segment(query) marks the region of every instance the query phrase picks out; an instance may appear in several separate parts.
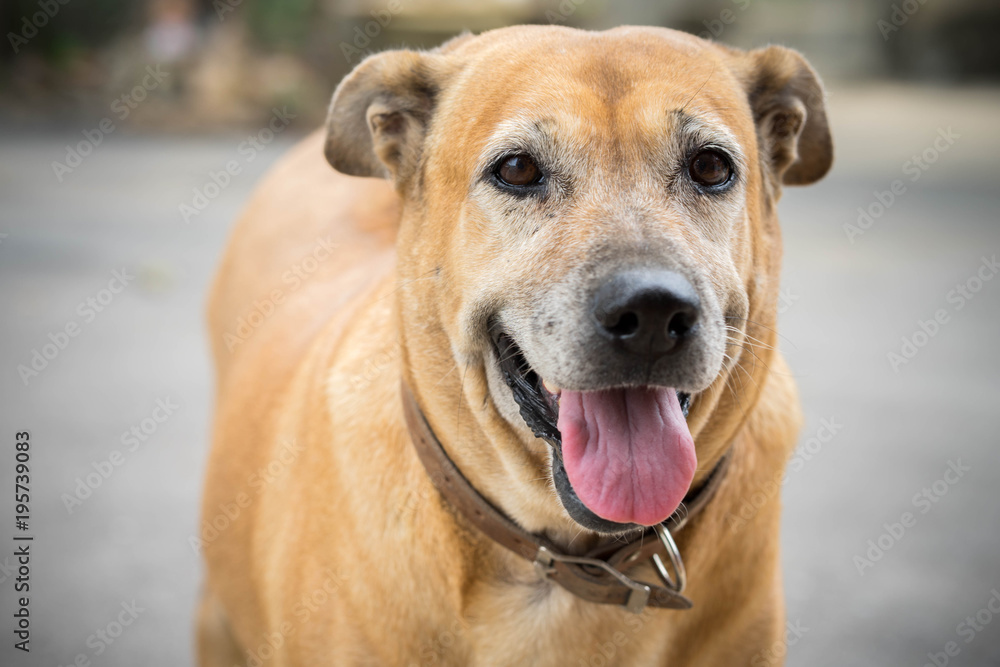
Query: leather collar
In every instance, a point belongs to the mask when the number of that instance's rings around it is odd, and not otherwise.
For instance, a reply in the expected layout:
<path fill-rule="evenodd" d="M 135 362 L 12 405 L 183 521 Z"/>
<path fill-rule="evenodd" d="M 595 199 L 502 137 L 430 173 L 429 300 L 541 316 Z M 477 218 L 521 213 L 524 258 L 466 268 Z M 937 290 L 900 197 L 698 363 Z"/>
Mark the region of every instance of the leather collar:
<path fill-rule="evenodd" d="M 617 541 L 596 548 L 584 556 L 573 556 L 564 553 L 544 537 L 526 532 L 491 504 L 473 487 L 450 459 L 428 423 L 412 392 L 404 381 L 401 388 L 405 418 L 414 447 L 432 482 L 444 498 L 462 515 L 493 541 L 533 563 L 539 573 L 580 598 L 595 603 L 620 605 L 637 614 L 647 606 L 672 609 L 690 609 L 692 601 L 682 595 L 685 576 L 682 560 L 671 535 L 681 529 L 709 503 L 721 484 L 729 467 L 730 453 L 724 455 L 701 487 L 686 497 L 683 502 L 686 512 L 672 515 L 667 521 L 624 543 Z M 647 559 L 651 559 L 663 585 L 654 585 L 632 579 L 622 572 Z M 672 563 L 674 575 L 666 571 L 660 555 L 666 555 Z"/>

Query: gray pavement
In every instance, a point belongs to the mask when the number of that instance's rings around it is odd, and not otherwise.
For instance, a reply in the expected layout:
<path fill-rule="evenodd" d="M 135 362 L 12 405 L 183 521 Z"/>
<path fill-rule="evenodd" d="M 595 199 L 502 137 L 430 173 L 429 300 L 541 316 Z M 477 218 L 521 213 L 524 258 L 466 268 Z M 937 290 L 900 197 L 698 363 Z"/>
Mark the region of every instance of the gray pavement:
<path fill-rule="evenodd" d="M 839 162 L 827 180 L 810 188 L 788 190 L 781 205 L 786 244 L 781 344 L 801 389 L 807 418 L 800 450 L 784 485 L 783 555 L 790 630 L 789 665 L 868 666 L 946 664 L 962 666 L 1000 665 L 1000 615 L 987 610 L 991 598 L 1000 588 L 1000 346 L 1000 283 L 989 260 L 1000 253 L 1000 129 L 1000 92 L 984 90 L 835 87 L 830 99 Z M 187 540 L 196 531 L 213 387 L 202 314 L 206 287 L 230 226 L 258 176 L 290 146 L 290 135 L 271 143 L 197 216 L 185 223 L 177 209 L 237 152 L 244 135 L 185 138 L 112 134 L 59 183 L 51 167 L 83 128 L 51 134 L 0 133 L 0 391 L 0 611 L 0 665 L 70 665 L 81 654 L 95 665 L 191 665 L 192 618 L 202 567 Z M 13 433 L 32 431 L 32 652 L 28 657 L 12 650 L 13 577 L 6 573 L 11 560 Z M 50 342 L 66 344 L 26 386 L 17 369 Z M 100 639 L 135 601 L 121 635 Z M 856 229 L 859 207 L 871 210 L 872 222 Z M 886 203 L 898 178 L 895 199 L 878 215 L 879 194 Z M 926 151 L 926 171 L 907 162 Z M 135 425 L 144 439 L 122 437 Z M 90 495 L 67 508 L 67 497 Z"/>

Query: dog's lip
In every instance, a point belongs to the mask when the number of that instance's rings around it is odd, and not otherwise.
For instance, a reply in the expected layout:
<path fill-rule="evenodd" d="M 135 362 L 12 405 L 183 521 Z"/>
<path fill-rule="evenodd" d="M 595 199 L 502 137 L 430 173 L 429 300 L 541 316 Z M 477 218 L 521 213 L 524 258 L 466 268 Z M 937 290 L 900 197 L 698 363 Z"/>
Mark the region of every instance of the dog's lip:
<path fill-rule="evenodd" d="M 532 368 L 514 338 L 501 327 L 494 326 L 492 337 L 493 346 L 500 372 L 511 391 L 523 420 L 536 436 L 546 441 L 553 449 L 554 456 L 561 458 L 561 436 L 557 426 L 561 388 L 545 379 Z M 688 415 L 691 398 L 691 394 L 677 390 L 677 394 L 684 416 Z M 615 387 L 608 386 L 600 389 L 610 389 Z"/>
<path fill-rule="evenodd" d="M 558 396 L 548 391 L 540 375 L 531 368 L 521 350 L 512 337 L 502 330 L 496 330 L 492 338 L 499 369 L 517 404 L 522 418 L 535 435 L 549 443 L 553 448 L 555 455 L 561 456 L 561 440 L 557 425 L 558 419 Z"/>

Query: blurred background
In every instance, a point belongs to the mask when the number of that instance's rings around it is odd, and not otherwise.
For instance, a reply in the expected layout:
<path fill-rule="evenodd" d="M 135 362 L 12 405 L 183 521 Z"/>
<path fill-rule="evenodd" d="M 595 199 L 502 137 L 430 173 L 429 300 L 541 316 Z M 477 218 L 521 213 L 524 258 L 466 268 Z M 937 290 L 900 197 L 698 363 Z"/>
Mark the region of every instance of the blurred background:
<path fill-rule="evenodd" d="M 786 249 L 781 305 L 781 347 L 800 386 L 808 420 L 784 487 L 784 556 L 790 665 L 1000 665 L 1000 345 L 1000 282 L 996 257 L 1000 248 L 1000 4 L 992 0 L 847 0 L 833 4 L 798 0 L 476 0 L 2 0 L 0 15 L 0 435 L 0 588 L 3 665 L 191 665 L 192 617 L 201 577 L 200 557 L 193 546 L 210 423 L 213 383 L 203 322 L 205 292 L 230 226 L 259 176 L 300 137 L 320 125 L 334 85 L 368 52 L 395 47 L 431 47 L 465 29 L 479 31 L 516 23 L 553 23 L 598 29 L 624 24 L 664 25 L 744 48 L 779 43 L 801 49 L 825 79 L 838 159 L 830 176 L 814 187 L 787 190 L 781 205 Z M 14 593 L 13 433 L 27 429 L 32 435 L 32 653 L 12 649 Z M 784 650 L 774 649 L 754 665 L 777 664 Z"/>
<path fill-rule="evenodd" d="M 665 25 L 738 46 L 751 47 L 773 42 L 803 49 L 829 80 L 978 84 L 997 81 L 1000 74 L 1000 5 L 986 0 L 848 0 L 834 4 L 793 0 L 715 0 L 663 2 L 590 0 L 244 0 L 6 0 L 0 8 L 0 25 L 7 43 L 0 51 L 0 81 L 8 92 L 1 107 L 11 121 L 38 125 L 107 114 L 109 102 L 140 83 L 147 65 L 156 64 L 169 74 L 129 116 L 129 126 L 163 130 L 206 131 L 262 119 L 274 104 L 288 104 L 299 110 L 302 125 L 319 122 L 332 86 L 368 52 L 401 46 L 429 48 L 466 29 L 477 32 L 515 23 L 556 23 L 600 30 L 622 24 Z"/>

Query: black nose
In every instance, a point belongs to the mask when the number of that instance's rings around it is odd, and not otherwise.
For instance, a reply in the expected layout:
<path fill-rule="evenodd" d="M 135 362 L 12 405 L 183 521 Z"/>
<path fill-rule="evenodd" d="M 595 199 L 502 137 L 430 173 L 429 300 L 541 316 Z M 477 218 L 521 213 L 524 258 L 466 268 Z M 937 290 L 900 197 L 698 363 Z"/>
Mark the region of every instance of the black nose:
<path fill-rule="evenodd" d="M 700 301 L 694 288 L 688 280 L 676 272 L 661 270 L 630 270 L 615 275 L 598 289 L 594 296 L 592 311 L 597 330 L 617 346 L 631 353 L 652 358 L 658 358 L 668 353 L 690 336 L 697 324 L 700 308 Z"/>

